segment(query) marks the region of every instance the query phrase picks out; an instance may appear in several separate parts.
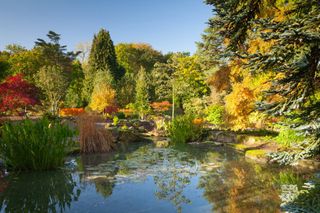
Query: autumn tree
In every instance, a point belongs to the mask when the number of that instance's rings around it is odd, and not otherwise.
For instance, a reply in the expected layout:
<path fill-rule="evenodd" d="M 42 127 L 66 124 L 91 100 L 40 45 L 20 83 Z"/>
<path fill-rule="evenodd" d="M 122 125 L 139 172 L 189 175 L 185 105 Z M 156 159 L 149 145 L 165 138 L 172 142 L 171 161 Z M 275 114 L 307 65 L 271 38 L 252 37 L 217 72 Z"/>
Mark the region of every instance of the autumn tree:
<path fill-rule="evenodd" d="M 215 16 L 209 20 L 209 32 L 206 37 L 208 46 L 207 53 L 211 52 L 212 63 L 218 61 L 227 63 L 231 60 L 241 60 L 241 69 L 237 76 L 238 80 L 235 85 L 246 83 L 245 78 L 251 78 L 252 83 L 256 78 L 265 75 L 270 79 L 264 79 L 261 83 L 265 91 L 261 91 L 262 96 L 255 94 L 257 104 L 254 109 L 262 111 L 276 117 L 285 117 L 290 120 L 294 119 L 295 123 L 291 127 L 308 136 L 304 142 L 296 146 L 302 147 L 301 151 L 295 151 L 288 153 L 275 154 L 275 159 L 284 163 L 313 155 L 319 151 L 319 128 L 316 124 L 319 117 L 318 108 L 320 104 L 317 96 L 319 80 L 319 40 L 320 36 L 318 28 L 320 21 L 318 14 L 320 10 L 318 0 L 302 1 L 273 1 L 253 0 L 245 1 L 241 0 L 231 1 L 207 0 L 207 3 L 214 6 Z M 207 57 L 210 63 L 210 57 L 208 53 Z M 224 51 L 220 51 L 222 46 Z M 256 89 L 254 93 L 260 90 Z"/>
<path fill-rule="evenodd" d="M 19 109 L 25 109 L 28 107 L 30 107 L 40 103 L 38 97 L 38 91 L 36 87 L 32 84 L 31 84 L 24 79 L 23 78 L 23 74 L 15 74 L 17 75 L 10 76 L 6 78 L 4 82 L 0 84 L 0 110 L 1 112 L 16 111 Z"/>
<path fill-rule="evenodd" d="M 91 98 L 89 106 L 91 109 L 99 112 L 103 112 L 106 108 L 110 106 L 114 106 L 116 103 L 116 99 L 115 101 L 116 95 L 116 91 L 113 89 L 114 81 L 113 77 L 110 71 L 106 70 L 101 70 L 96 73 L 96 75 L 94 81 L 94 87 Z"/>

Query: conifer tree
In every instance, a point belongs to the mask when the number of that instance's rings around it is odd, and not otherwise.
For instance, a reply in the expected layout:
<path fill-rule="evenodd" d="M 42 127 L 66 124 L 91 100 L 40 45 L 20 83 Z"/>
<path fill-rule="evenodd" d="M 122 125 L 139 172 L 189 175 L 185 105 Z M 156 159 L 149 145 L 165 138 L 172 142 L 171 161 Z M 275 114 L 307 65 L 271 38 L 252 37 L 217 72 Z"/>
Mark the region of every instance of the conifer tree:
<path fill-rule="evenodd" d="M 264 98 L 257 105 L 257 109 L 276 117 L 282 116 L 295 121 L 291 127 L 308 137 L 300 144 L 296 144 L 301 150 L 288 153 L 274 154 L 274 159 L 282 163 L 287 163 L 319 153 L 320 147 L 320 135 L 319 114 L 320 100 L 316 94 L 319 93 L 320 59 L 320 33 L 319 29 L 320 23 L 320 6 L 318 0 L 302 0 L 290 1 L 272 0 L 268 1 L 260 0 L 230 0 L 226 1 L 216 0 L 206 0 L 207 4 L 214 5 L 215 16 L 209 20 L 209 28 L 206 32 L 203 44 L 200 46 L 207 66 L 217 61 L 226 62 L 239 59 L 244 61 L 243 67 L 250 69 L 252 74 L 266 74 L 274 76 L 269 82 L 271 86 L 265 92 Z M 268 51 L 249 52 L 251 39 L 259 40 L 271 44 Z"/>
<path fill-rule="evenodd" d="M 89 101 L 94 87 L 94 82 L 95 76 L 98 71 L 104 71 L 108 70 L 112 76 L 115 81 L 119 80 L 122 76 L 118 67 L 115 50 L 113 43 L 110 36 L 109 32 L 102 28 L 98 33 L 98 34 L 94 36 L 88 62 L 88 68 L 85 72 L 85 76 L 84 87 L 83 95 L 87 102 Z"/>
<path fill-rule="evenodd" d="M 142 118 L 143 119 L 145 115 L 150 109 L 149 100 L 150 100 L 149 93 L 149 85 L 147 73 L 143 67 L 139 70 L 136 82 L 136 89 L 135 108 L 136 110 L 139 114 L 140 118 Z"/>

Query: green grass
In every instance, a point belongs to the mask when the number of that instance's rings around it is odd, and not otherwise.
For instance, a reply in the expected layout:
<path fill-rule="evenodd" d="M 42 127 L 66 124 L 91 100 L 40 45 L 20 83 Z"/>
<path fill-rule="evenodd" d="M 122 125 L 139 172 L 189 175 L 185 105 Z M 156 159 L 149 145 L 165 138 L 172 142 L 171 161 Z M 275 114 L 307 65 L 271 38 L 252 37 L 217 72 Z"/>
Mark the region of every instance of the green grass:
<path fill-rule="evenodd" d="M 0 150 L 0 154 L 8 168 L 14 170 L 48 170 L 56 168 L 63 165 L 65 156 L 72 146 L 72 136 L 76 133 L 66 125 L 62 125 L 59 121 L 50 121 L 45 118 L 37 121 L 25 120 L 19 123 L 7 123 L 1 127 Z"/>

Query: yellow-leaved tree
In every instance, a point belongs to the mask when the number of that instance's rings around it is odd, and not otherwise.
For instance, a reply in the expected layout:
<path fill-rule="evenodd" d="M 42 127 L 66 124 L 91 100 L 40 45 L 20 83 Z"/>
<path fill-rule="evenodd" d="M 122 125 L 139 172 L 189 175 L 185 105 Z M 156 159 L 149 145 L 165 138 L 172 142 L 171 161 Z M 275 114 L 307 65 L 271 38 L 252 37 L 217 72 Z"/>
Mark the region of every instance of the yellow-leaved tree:
<path fill-rule="evenodd" d="M 103 112 L 106 107 L 115 105 L 116 101 L 115 102 L 116 92 L 113 88 L 112 84 L 113 80 L 111 75 L 109 71 L 98 71 L 95 77 L 94 86 L 94 88 L 91 96 L 91 100 L 89 106 L 92 110 L 100 112 Z"/>

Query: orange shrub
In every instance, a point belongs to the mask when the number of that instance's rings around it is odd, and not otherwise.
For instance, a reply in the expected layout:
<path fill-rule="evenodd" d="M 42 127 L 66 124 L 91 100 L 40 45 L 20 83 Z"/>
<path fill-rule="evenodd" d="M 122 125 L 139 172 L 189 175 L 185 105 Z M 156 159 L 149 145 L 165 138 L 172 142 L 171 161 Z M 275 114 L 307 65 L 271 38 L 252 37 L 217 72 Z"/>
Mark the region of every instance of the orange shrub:
<path fill-rule="evenodd" d="M 60 116 L 64 117 L 73 116 L 77 116 L 84 113 L 86 111 L 82 108 L 64 108 L 60 110 L 60 113 L 59 111 Z"/>
<path fill-rule="evenodd" d="M 124 113 L 126 117 L 132 115 L 134 113 L 133 109 L 126 108 L 124 109 L 119 109 L 118 112 L 120 112 Z"/>
<path fill-rule="evenodd" d="M 172 105 L 169 101 L 164 101 L 160 102 L 154 102 L 150 104 L 152 108 L 156 111 L 162 112 L 164 111 L 168 111 Z"/>
<path fill-rule="evenodd" d="M 204 123 L 204 120 L 201 118 L 196 118 L 193 120 L 193 124 L 198 125 L 200 125 Z"/>

